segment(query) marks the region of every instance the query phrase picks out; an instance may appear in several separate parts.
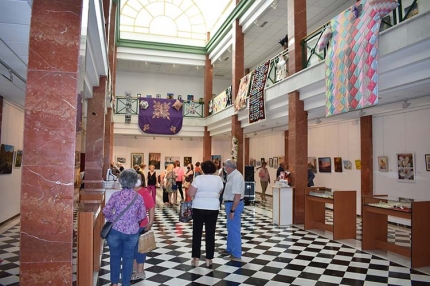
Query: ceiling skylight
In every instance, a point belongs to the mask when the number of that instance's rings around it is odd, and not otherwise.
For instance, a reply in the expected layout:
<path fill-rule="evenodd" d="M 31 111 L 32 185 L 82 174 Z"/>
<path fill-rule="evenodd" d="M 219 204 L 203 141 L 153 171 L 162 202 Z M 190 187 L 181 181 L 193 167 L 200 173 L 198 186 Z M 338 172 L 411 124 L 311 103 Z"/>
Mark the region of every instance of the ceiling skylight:
<path fill-rule="evenodd" d="M 121 0 L 120 13 L 120 39 L 124 39 L 142 41 L 197 46 L 205 46 L 207 38 L 207 32 L 211 30 L 227 17 L 229 12 L 234 8 L 232 0 L 130 0 Z"/>

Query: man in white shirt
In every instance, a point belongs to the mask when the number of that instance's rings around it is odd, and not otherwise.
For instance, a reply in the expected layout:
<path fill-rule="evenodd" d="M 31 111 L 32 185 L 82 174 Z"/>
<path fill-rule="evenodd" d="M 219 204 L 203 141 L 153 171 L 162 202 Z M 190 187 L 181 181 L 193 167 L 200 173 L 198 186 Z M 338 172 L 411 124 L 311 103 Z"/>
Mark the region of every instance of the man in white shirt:
<path fill-rule="evenodd" d="M 245 184 L 243 176 L 237 169 L 236 161 L 229 159 L 224 162 L 225 171 L 227 172 L 227 180 L 224 191 L 223 198 L 225 205 L 227 220 L 227 245 L 226 252 L 229 256 L 224 258 L 237 261 L 241 259 L 242 252 L 241 237 L 241 217 L 244 207 L 244 203 L 243 201 L 245 188 Z"/>

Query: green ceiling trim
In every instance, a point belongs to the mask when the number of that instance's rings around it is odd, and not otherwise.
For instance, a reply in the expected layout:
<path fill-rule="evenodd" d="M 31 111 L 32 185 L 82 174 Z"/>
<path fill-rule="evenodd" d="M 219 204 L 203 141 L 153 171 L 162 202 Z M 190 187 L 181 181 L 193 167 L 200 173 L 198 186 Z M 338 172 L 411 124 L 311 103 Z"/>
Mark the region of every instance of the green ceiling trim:
<path fill-rule="evenodd" d="M 117 15 L 116 28 L 116 45 L 120 47 L 126 47 L 157 50 L 166 51 L 199 54 L 209 54 L 220 42 L 232 28 L 232 23 L 243 15 L 256 0 L 242 0 L 238 3 L 217 32 L 211 38 L 205 47 L 200 47 L 165 43 L 133 40 L 125 39 L 120 39 L 120 2 L 123 0 L 112 0 L 118 2 L 116 17 Z"/>
<path fill-rule="evenodd" d="M 241 0 L 235 7 L 231 14 L 228 16 L 226 20 L 218 30 L 215 34 L 215 35 L 211 37 L 206 47 L 209 54 L 219 43 L 227 34 L 232 28 L 232 23 L 243 15 L 255 1 L 256 0 Z"/>
<path fill-rule="evenodd" d="M 163 51 L 178 52 L 185 53 L 198 54 L 207 55 L 206 47 L 200 47 L 184 45 L 173 44 L 165 43 L 153 42 L 143 41 L 129 40 L 121 39 L 117 41 L 117 47 L 126 47 L 144 49 L 159 50 Z"/>

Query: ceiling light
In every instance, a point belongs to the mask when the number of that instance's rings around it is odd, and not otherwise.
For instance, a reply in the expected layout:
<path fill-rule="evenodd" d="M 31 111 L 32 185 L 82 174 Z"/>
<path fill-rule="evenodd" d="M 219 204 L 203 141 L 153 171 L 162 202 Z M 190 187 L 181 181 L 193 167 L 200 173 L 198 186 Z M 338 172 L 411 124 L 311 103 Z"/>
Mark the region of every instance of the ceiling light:
<path fill-rule="evenodd" d="M 271 5 L 272 8 L 275 9 L 276 9 L 278 4 L 277 1 L 278 0 L 274 0 Z"/>
<path fill-rule="evenodd" d="M 196 66 L 196 69 L 199 70 L 199 66 Z"/>
<path fill-rule="evenodd" d="M 222 60 L 221 56 L 219 59 L 218 57 L 218 61 L 222 61 Z"/>
<path fill-rule="evenodd" d="M 359 115 L 361 117 L 362 117 L 367 113 L 362 110 L 360 110 Z"/>
<path fill-rule="evenodd" d="M 173 68 L 177 67 L 176 66 L 176 64 L 173 64 Z"/>
<path fill-rule="evenodd" d="M 148 64 L 149 63 L 145 61 L 145 65 L 147 66 Z"/>
<path fill-rule="evenodd" d="M 406 99 L 402 105 L 402 108 L 407 108 L 412 104 L 408 102 L 407 101 Z"/>
<path fill-rule="evenodd" d="M 259 24 L 258 20 L 257 18 L 254 22 L 254 24 L 258 26 Z"/>
<path fill-rule="evenodd" d="M 319 117 L 316 121 L 316 125 L 317 124 L 323 123 L 322 122 Z"/>
<path fill-rule="evenodd" d="M 230 45 L 227 49 L 228 52 L 231 53 L 231 47 Z"/>

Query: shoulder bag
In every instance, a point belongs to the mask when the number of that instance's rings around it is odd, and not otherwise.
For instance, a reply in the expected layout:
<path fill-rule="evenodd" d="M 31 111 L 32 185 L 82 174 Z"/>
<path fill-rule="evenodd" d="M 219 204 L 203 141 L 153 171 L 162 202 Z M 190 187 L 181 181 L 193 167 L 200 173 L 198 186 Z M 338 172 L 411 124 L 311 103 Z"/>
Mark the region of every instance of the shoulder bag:
<path fill-rule="evenodd" d="M 128 204 L 128 205 L 119 215 L 113 222 L 108 221 L 104 224 L 100 233 L 101 238 L 106 239 L 109 234 L 111 229 L 112 229 L 114 222 L 115 222 L 120 218 L 122 217 L 124 213 L 128 210 L 135 201 L 137 198 L 138 194 L 137 193 L 131 203 Z"/>

